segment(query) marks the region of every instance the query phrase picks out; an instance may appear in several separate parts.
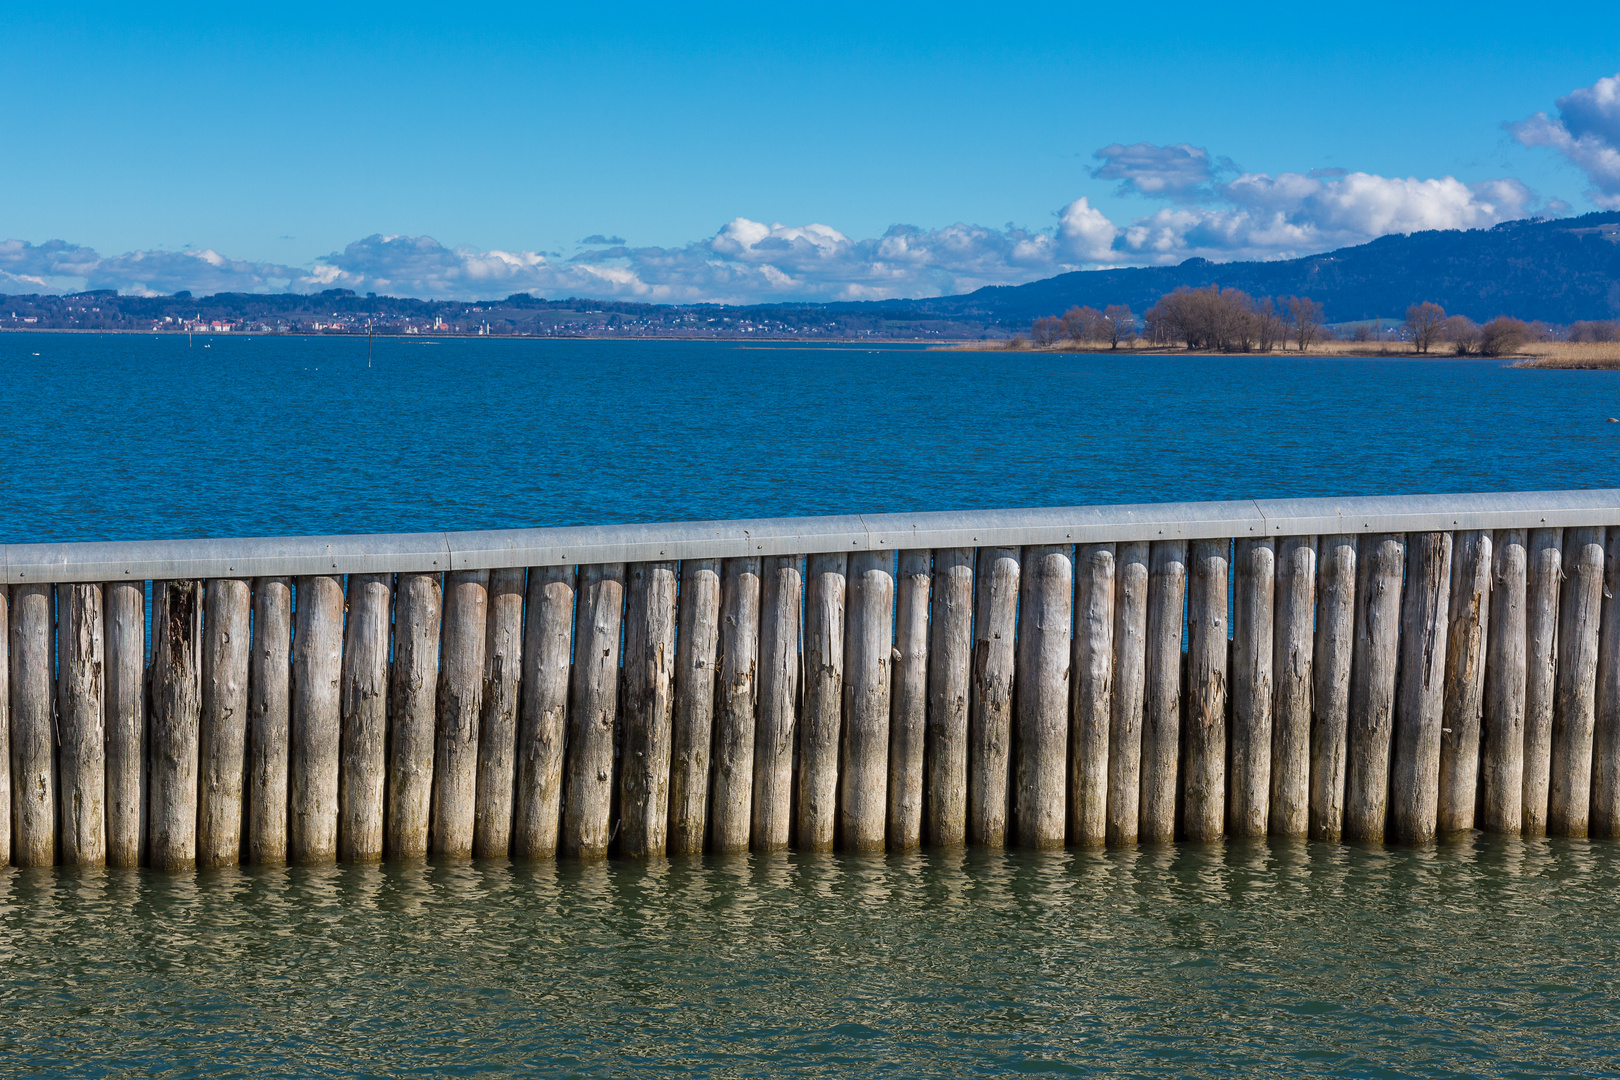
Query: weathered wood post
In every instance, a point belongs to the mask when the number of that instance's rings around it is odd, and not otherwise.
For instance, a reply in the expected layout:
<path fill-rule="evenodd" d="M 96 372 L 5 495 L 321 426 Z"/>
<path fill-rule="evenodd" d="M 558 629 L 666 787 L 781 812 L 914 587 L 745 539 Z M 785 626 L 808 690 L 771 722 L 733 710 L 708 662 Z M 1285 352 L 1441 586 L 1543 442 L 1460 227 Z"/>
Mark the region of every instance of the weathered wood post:
<path fill-rule="evenodd" d="M 1401 535 L 1362 535 L 1357 552 L 1354 614 L 1355 638 L 1351 661 L 1347 727 L 1345 799 L 1342 836 L 1351 840 L 1382 842 L 1388 805 L 1392 729 L 1395 705 L 1405 544 Z"/>
<path fill-rule="evenodd" d="M 1106 841 L 1112 845 L 1133 844 L 1138 838 L 1143 716 L 1144 711 L 1150 545 L 1144 541 L 1118 545 L 1115 590 L 1114 654 L 1109 739 Z"/>
<path fill-rule="evenodd" d="M 1316 608 L 1316 537 L 1296 536 L 1277 540 L 1273 661 L 1273 720 L 1269 833 L 1282 838 L 1305 838 L 1309 833 L 1311 725 L 1313 674 L 1313 636 Z M 1340 783 L 1342 792 L 1342 756 L 1340 752 Z"/>
<path fill-rule="evenodd" d="M 183 869 L 195 866 L 198 795 L 198 744 L 201 701 L 201 654 L 202 586 L 200 581 L 154 581 L 149 788 L 149 866 L 164 870 Z M 22 590 L 13 588 L 14 605 Z M 24 836 L 19 829 L 19 849 Z"/>
<path fill-rule="evenodd" d="M 1231 663 L 1232 689 L 1232 716 L 1230 738 L 1230 792 L 1227 804 L 1227 833 L 1232 836 L 1251 837 L 1266 836 L 1269 824 L 1273 728 L 1272 714 L 1276 553 L 1271 537 L 1242 537 L 1235 539 L 1233 636 Z"/>
<path fill-rule="evenodd" d="M 346 861 L 373 861 L 382 858 L 384 847 L 389 677 L 393 581 L 390 574 L 354 574 L 348 579 L 348 611 L 340 692 L 340 748 L 338 845 L 339 857 Z"/>
<path fill-rule="evenodd" d="M 675 659 L 675 701 L 672 728 L 672 759 L 667 846 L 670 854 L 701 854 L 707 834 L 709 790 L 721 600 L 721 568 L 719 560 L 683 560 L 682 564 L 678 608 L 677 652 Z"/>
<path fill-rule="evenodd" d="M 523 859 L 549 858 L 556 854 L 559 836 L 568 696 L 571 668 L 577 570 L 571 566 L 531 567 L 528 578 L 517 758 L 518 767 L 513 846 L 513 856 Z"/>
<path fill-rule="evenodd" d="M 1481 826 L 1488 832 L 1518 835 L 1522 830 L 1526 667 L 1527 577 L 1528 560 L 1525 529 L 1498 532 L 1493 557 L 1493 580 L 1489 606 L 1482 716 Z"/>
<path fill-rule="evenodd" d="M 1479 791 L 1479 762 L 1491 584 L 1493 538 L 1491 532 L 1463 531 L 1455 535 L 1452 560 L 1442 733 L 1439 768 L 1439 801 L 1437 830 L 1441 835 L 1472 830 L 1475 823 L 1475 809 Z"/>
<path fill-rule="evenodd" d="M 65 865 L 99 866 L 105 864 L 105 770 L 104 727 L 105 647 L 103 589 L 99 583 L 58 585 L 58 739 L 59 743 L 58 810 L 60 861 Z"/>
<path fill-rule="evenodd" d="M 120 581 L 104 585 L 107 669 L 105 684 L 105 744 L 107 864 L 117 867 L 139 866 L 145 842 L 145 738 L 146 602 L 144 582 Z M 9 818 L 9 797 L 0 803 Z M 9 827 L 4 842 L 9 848 Z"/>
<path fill-rule="evenodd" d="M 1589 829 L 1596 677 L 1604 570 L 1603 528 L 1585 527 L 1565 531 L 1565 578 L 1559 613 L 1557 683 L 1555 688 L 1547 832 L 1554 836 L 1585 837 Z"/>
<path fill-rule="evenodd" d="M 931 551 L 901 551 L 897 584 L 893 678 L 888 756 L 888 844 L 891 850 L 905 851 L 917 848 L 921 842 L 928 693 L 928 620 L 931 567 Z"/>
<path fill-rule="evenodd" d="M 1147 648 L 1141 747 L 1141 798 L 1139 836 L 1143 842 L 1164 842 L 1174 839 L 1181 714 L 1181 648 L 1184 624 L 1187 543 L 1179 540 L 1153 541 L 1148 589 Z"/>
<path fill-rule="evenodd" d="M 802 581 L 799 555 L 767 557 L 763 560 L 758 690 L 758 729 L 754 759 L 752 845 L 755 851 L 776 851 L 788 848 L 792 829 L 792 792 L 800 665 L 800 632 Z"/>
<path fill-rule="evenodd" d="M 12 838 L 11 818 L 12 814 L 11 765 L 10 684 L 10 644 L 11 638 L 9 585 L 0 581 L 0 866 L 8 865 L 11 860 Z"/>
<path fill-rule="evenodd" d="M 842 705 L 845 670 L 845 635 L 848 556 L 841 553 L 808 555 L 806 571 L 804 650 L 804 690 L 801 716 L 796 841 L 799 850 L 821 852 L 833 850 L 838 814 L 839 758 L 842 739 Z"/>
<path fill-rule="evenodd" d="M 1112 700 L 1114 604 L 1116 551 L 1114 544 L 1083 544 L 1076 547 L 1074 568 L 1076 583 L 1073 642 L 1071 724 L 1071 760 L 1069 790 L 1069 840 L 1077 846 L 1099 846 L 1106 842 L 1109 742 L 1109 722 Z"/>
<path fill-rule="evenodd" d="M 972 628 L 974 549 L 959 548 L 934 551 L 930 628 L 925 791 L 926 841 L 934 847 L 956 847 L 966 842 L 969 708 L 972 682 Z"/>
<path fill-rule="evenodd" d="M 478 730 L 483 694 L 488 612 L 489 571 L 456 571 L 446 575 L 433 773 L 430 843 L 433 855 L 463 858 L 471 857 L 475 812 Z"/>
<path fill-rule="evenodd" d="M 344 601 L 342 579 L 331 574 L 297 578 L 290 729 L 288 861 L 308 865 L 334 862 L 336 857 L 340 739 L 340 694 Z"/>
<path fill-rule="evenodd" d="M 1310 838 L 1336 842 L 1343 837 L 1346 793 L 1351 674 L 1355 666 L 1353 655 L 1358 624 L 1356 611 L 1357 543 L 1354 537 L 1340 534 L 1326 536 L 1320 541 L 1317 612 L 1312 665 Z"/>
<path fill-rule="evenodd" d="M 1185 759 L 1182 782 L 1183 834 L 1189 841 L 1202 842 L 1220 839 L 1225 827 L 1227 736 L 1228 636 L 1228 564 L 1229 540 L 1200 539 L 1193 542 L 1188 573 L 1187 618 L 1188 646 L 1187 663 L 1188 697 L 1183 749 Z"/>
<path fill-rule="evenodd" d="M 760 610 L 760 558 L 753 557 L 727 559 L 723 565 L 715 715 L 711 809 L 710 850 L 729 854 L 748 850 L 752 811 Z"/>
<path fill-rule="evenodd" d="M 241 860 L 247 754 L 252 588 L 246 580 L 214 579 L 205 583 L 202 664 L 202 692 L 199 735 L 198 865 L 208 867 L 235 865 Z"/>
<path fill-rule="evenodd" d="M 490 575 L 481 708 L 479 719 L 472 850 L 475 856 L 502 858 L 510 855 L 514 808 L 518 714 L 520 703 L 526 569 L 521 567 L 492 570 Z"/>
<path fill-rule="evenodd" d="M 576 655 L 568 717 L 569 735 L 565 766 L 564 807 L 561 849 L 565 854 L 590 859 L 606 857 L 611 837 L 611 816 L 620 642 L 624 594 L 625 567 L 622 563 L 581 567 L 576 620 Z"/>
<path fill-rule="evenodd" d="M 396 585 L 394 650 L 390 684 L 389 737 L 388 741 L 384 849 L 391 858 L 419 858 L 428 854 L 443 602 L 441 579 L 437 573 L 400 573 Z"/>
<path fill-rule="evenodd" d="M 1562 561 L 1563 531 L 1558 529 L 1534 529 L 1529 535 L 1526 613 L 1526 669 L 1523 800 L 1523 835 L 1542 836 L 1547 833 L 1553 717 L 1558 653 L 1559 595 L 1563 578 Z"/>
<path fill-rule="evenodd" d="M 281 865 L 287 860 L 290 697 L 292 626 L 292 589 L 287 577 L 257 578 L 253 584 L 252 645 L 249 666 L 247 816 L 247 859 L 255 865 Z"/>
<path fill-rule="evenodd" d="M 887 778 L 895 590 L 893 553 L 889 551 L 864 551 L 850 555 L 845 656 L 846 660 L 842 782 L 840 786 L 840 825 L 843 848 L 850 851 L 883 852 L 887 811 Z"/>
<path fill-rule="evenodd" d="M 1395 840 L 1411 844 L 1434 840 L 1438 818 L 1439 784 L 1451 574 L 1452 534 L 1433 532 L 1410 535 L 1409 573 L 1403 601 L 1399 671 L 1394 724 L 1390 792 L 1390 820 Z"/>
<path fill-rule="evenodd" d="M 1591 836 L 1610 839 L 1620 836 L 1620 527 L 1609 529 L 1605 552 L 1602 612 L 1596 678 L 1594 725 L 1592 799 L 1590 829 Z"/>
<path fill-rule="evenodd" d="M 1067 818 L 1068 752 L 1072 609 L 1074 590 L 1072 556 L 1068 546 L 1037 546 L 1024 549 L 1017 643 L 1020 688 L 1015 703 L 1017 727 L 1015 746 L 1014 826 L 1019 846 L 1031 849 L 1061 848 L 1065 845 Z"/>
<path fill-rule="evenodd" d="M 1006 840 L 1012 704 L 1015 674 L 1015 631 L 1021 557 L 1017 548 L 986 547 L 978 549 L 974 630 L 975 640 L 969 722 L 968 842 L 1001 848 Z"/>
<path fill-rule="evenodd" d="M 53 866 L 56 846 L 55 813 L 54 711 L 55 703 L 55 644 L 54 591 L 52 585 L 30 583 L 11 586 L 11 660 L 10 683 L 11 705 L 10 757 L 13 838 L 12 857 L 18 867 Z"/>
<path fill-rule="evenodd" d="M 635 856 L 664 855 L 667 845 L 668 811 L 677 619 L 677 568 L 673 562 L 633 563 L 628 568 L 624 656 L 624 748 L 621 776 L 619 848 L 623 854 Z"/>

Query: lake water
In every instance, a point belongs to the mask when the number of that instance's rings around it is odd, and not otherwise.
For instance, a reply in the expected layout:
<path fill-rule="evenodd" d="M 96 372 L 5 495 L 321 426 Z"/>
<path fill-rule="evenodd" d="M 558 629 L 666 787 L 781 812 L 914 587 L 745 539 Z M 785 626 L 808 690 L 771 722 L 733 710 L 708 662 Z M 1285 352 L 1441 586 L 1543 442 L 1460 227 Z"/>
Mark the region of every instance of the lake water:
<path fill-rule="evenodd" d="M 185 1077 L 478 1075 L 923 1076 L 1077 1075 L 1434 1077 L 1620 1075 L 1620 844 L 1478 838 L 1420 850 L 1268 842 L 1162 846 L 1102 853 L 713 858 L 599 865 L 436 864 L 179 874 L 0 869 L 0 1075 Z M 377 531 L 1174 499 L 1614 486 L 1620 373 L 1508 371 L 1488 362 L 1078 356 L 645 342 L 377 341 L 369 370 L 362 340 L 0 335 L 0 459 L 6 463 L 0 541 Z"/>

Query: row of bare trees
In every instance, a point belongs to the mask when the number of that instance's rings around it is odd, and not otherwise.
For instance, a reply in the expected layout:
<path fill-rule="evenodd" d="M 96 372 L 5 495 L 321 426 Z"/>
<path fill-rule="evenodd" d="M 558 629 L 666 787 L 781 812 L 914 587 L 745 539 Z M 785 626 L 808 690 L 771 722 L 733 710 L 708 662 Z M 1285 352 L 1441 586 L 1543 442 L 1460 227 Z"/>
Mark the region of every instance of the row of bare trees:
<path fill-rule="evenodd" d="M 1302 352 L 1325 334 L 1323 308 L 1315 301 L 1304 297 L 1254 298 L 1240 289 L 1212 286 L 1197 289 L 1182 287 L 1164 296 L 1146 313 L 1144 335 L 1152 343 L 1166 345 L 1185 343 L 1188 348 L 1230 352 L 1267 352 L 1286 347 L 1291 339 Z"/>
<path fill-rule="evenodd" d="M 1519 351 L 1528 340 L 1537 335 L 1535 328 L 1525 321 L 1506 316 L 1500 316 L 1481 325 L 1462 315 L 1448 315 L 1440 305 L 1426 301 L 1407 308 L 1404 328 L 1417 353 L 1426 354 L 1442 343 L 1450 345 L 1456 356 L 1477 355 L 1489 357 L 1499 357 Z"/>
<path fill-rule="evenodd" d="M 1035 320 L 1031 332 L 1032 338 L 1037 345 L 1052 346 L 1065 338 L 1081 344 L 1094 343 L 1105 343 L 1112 349 L 1117 349 L 1121 343 L 1128 343 L 1136 338 L 1136 316 L 1127 305 L 1109 305 L 1101 312 L 1090 306 L 1073 306 L 1062 316 L 1044 316 Z"/>

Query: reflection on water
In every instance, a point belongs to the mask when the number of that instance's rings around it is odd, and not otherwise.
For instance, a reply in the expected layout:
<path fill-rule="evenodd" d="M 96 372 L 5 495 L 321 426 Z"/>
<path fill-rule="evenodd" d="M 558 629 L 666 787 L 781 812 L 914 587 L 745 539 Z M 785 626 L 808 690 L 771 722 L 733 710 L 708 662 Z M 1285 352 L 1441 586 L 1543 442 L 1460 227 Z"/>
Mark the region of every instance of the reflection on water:
<path fill-rule="evenodd" d="M 1432 1076 L 1612 1073 L 1620 1024 L 1617 982 L 1620 845 L 1572 841 L 1485 839 L 1417 851 L 1268 841 L 1046 854 L 955 853 L 867 858 L 800 854 L 584 865 L 464 863 L 199 872 L 0 870 L 0 1057 L 6 1074 L 214 1076 L 527 1073 L 599 1075 L 675 1072 L 728 1076 L 853 1075 L 1075 1074 Z"/>

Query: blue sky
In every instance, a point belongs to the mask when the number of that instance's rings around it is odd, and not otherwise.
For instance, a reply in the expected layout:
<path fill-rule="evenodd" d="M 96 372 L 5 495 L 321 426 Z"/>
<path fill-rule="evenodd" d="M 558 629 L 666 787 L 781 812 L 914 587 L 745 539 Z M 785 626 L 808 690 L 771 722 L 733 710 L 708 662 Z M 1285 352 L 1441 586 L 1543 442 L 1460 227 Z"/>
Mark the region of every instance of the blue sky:
<path fill-rule="evenodd" d="M 1620 206 L 1620 82 L 1620 6 L 1364 5 L 862 5 L 409 7 L 279 6 L 250 10 L 86 4 L 61 12 L 10 5 L 1 12 L 0 293 L 110 286 L 127 290 L 348 287 L 417 295 L 596 294 L 659 300 L 825 298 L 927 294 L 1039 277 L 1076 267 L 1305 254 L 1384 233 Z"/>

